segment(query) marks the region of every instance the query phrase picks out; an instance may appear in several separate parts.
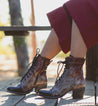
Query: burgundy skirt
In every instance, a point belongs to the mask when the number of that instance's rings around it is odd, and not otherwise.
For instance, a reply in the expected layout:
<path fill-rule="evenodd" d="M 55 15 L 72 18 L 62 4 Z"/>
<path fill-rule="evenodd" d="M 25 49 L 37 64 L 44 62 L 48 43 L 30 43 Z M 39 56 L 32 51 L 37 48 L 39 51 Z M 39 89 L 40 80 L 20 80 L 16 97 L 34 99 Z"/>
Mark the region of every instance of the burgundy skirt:
<path fill-rule="evenodd" d="M 54 29 L 58 37 L 60 46 L 64 53 L 66 53 L 70 50 L 71 36 L 71 26 L 72 28 L 71 22 L 71 18 L 70 18 L 71 16 L 73 20 L 74 20 L 78 27 L 85 43 L 87 47 L 88 48 L 92 47 L 94 45 L 98 42 L 98 0 L 71 0 L 67 2 L 63 5 L 64 6 L 58 8 L 51 12 L 47 14 L 49 20 L 52 28 Z"/>

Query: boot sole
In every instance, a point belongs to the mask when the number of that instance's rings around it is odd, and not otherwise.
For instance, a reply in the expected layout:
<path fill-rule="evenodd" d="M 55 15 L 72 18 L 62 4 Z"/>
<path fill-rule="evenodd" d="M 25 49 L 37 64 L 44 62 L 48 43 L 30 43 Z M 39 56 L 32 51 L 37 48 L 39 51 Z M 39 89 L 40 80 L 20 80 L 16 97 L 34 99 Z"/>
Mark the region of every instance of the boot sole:
<path fill-rule="evenodd" d="M 58 95 L 54 96 L 51 96 L 53 95 L 49 96 L 39 93 L 39 96 L 43 96 L 44 98 L 51 99 L 57 99 L 62 97 L 68 93 L 68 92 L 73 91 L 72 97 L 74 98 L 72 99 L 82 99 L 85 91 L 85 87 L 80 87 L 82 88 L 75 89 L 71 89 L 65 93 L 61 95 L 57 96 Z"/>
<path fill-rule="evenodd" d="M 7 92 L 12 93 L 19 95 L 25 95 L 33 91 L 33 90 L 35 87 L 35 92 L 38 93 L 40 89 L 47 88 L 47 84 L 44 85 L 44 84 L 40 85 L 36 85 L 32 90 L 30 90 L 26 92 L 18 92 L 12 91 L 7 89 Z"/>
<path fill-rule="evenodd" d="M 19 95 L 25 95 L 31 92 L 33 91 L 27 92 L 23 92 L 25 93 L 19 92 L 11 91 L 7 90 L 7 92 L 12 93 Z"/>
<path fill-rule="evenodd" d="M 25 95 L 33 91 L 34 90 L 31 90 L 27 92 L 18 92 L 12 91 L 7 89 L 7 92 L 12 93 L 19 95 Z"/>

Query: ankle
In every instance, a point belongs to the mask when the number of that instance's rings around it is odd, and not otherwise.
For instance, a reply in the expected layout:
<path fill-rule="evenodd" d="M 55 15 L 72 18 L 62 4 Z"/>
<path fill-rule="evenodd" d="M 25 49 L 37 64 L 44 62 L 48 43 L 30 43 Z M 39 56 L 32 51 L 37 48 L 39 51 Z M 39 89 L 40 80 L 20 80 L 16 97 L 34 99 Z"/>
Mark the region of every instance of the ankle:
<path fill-rule="evenodd" d="M 84 59 L 84 57 L 82 56 L 75 56 L 71 54 L 70 53 L 70 57 L 77 58 Z"/>
<path fill-rule="evenodd" d="M 50 60 L 53 59 L 48 56 L 41 54 L 39 55 L 43 58 L 45 58 Z"/>

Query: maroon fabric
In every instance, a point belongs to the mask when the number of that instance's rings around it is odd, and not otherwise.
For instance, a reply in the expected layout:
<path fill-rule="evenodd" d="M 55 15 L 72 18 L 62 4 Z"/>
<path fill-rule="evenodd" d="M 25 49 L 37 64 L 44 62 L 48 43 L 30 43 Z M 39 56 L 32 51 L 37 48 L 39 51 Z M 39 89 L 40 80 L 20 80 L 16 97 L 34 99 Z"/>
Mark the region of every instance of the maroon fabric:
<path fill-rule="evenodd" d="M 66 12 L 65 11 L 63 7 L 59 7 L 61 8 L 58 8 L 55 10 L 47 14 L 52 27 L 52 29 L 53 27 L 58 37 L 60 45 L 63 51 L 63 52 L 67 53 L 70 49 L 71 37 L 71 25 Z"/>
<path fill-rule="evenodd" d="M 98 0 L 71 0 L 67 2 L 63 5 L 66 6 L 69 12 L 73 19 L 76 23 L 79 29 L 82 36 L 87 47 L 88 48 L 92 47 L 92 46 L 98 42 Z M 71 34 L 71 25 L 66 12 L 64 9 L 64 7 L 61 7 L 47 14 L 50 21 L 52 27 L 53 27 L 57 34 L 59 41 L 60 44 L 62 49 L 65 53 L 69 51 L 70 50 Z"/>
<path fill-rule="evenodd" d="M 98 0 L 71 0 L 66 3 L 65 4 L 70 14 L 76 23 L 84 40 L 87 46 L 87 48 L 90 48 L 91 47 L 98 42 Z"/>

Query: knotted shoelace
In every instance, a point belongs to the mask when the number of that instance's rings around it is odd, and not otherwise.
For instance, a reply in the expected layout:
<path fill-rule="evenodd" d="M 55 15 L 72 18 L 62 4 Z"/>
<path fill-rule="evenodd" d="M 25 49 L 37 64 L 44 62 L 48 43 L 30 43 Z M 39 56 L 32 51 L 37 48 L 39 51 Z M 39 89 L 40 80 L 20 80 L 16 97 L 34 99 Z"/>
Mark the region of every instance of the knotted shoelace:
<path fill-rule="evenodd" d="M 63 67 L 64 69 L 67 68 L 69 65 L 68 61 L 59 61 L 57 62 L 58 64 L 57 73 L 56 82 L 54 83 L 57 83 L 63 78 L 64 74 L 66 71 L 64 70 L 63 74 L 60 76 L 60 72 L 61 74 Z M 60 67 L 61 63 L 62 65 L 60 69 Z M 65 68 L 64 67 L 65 65 Z"/>

